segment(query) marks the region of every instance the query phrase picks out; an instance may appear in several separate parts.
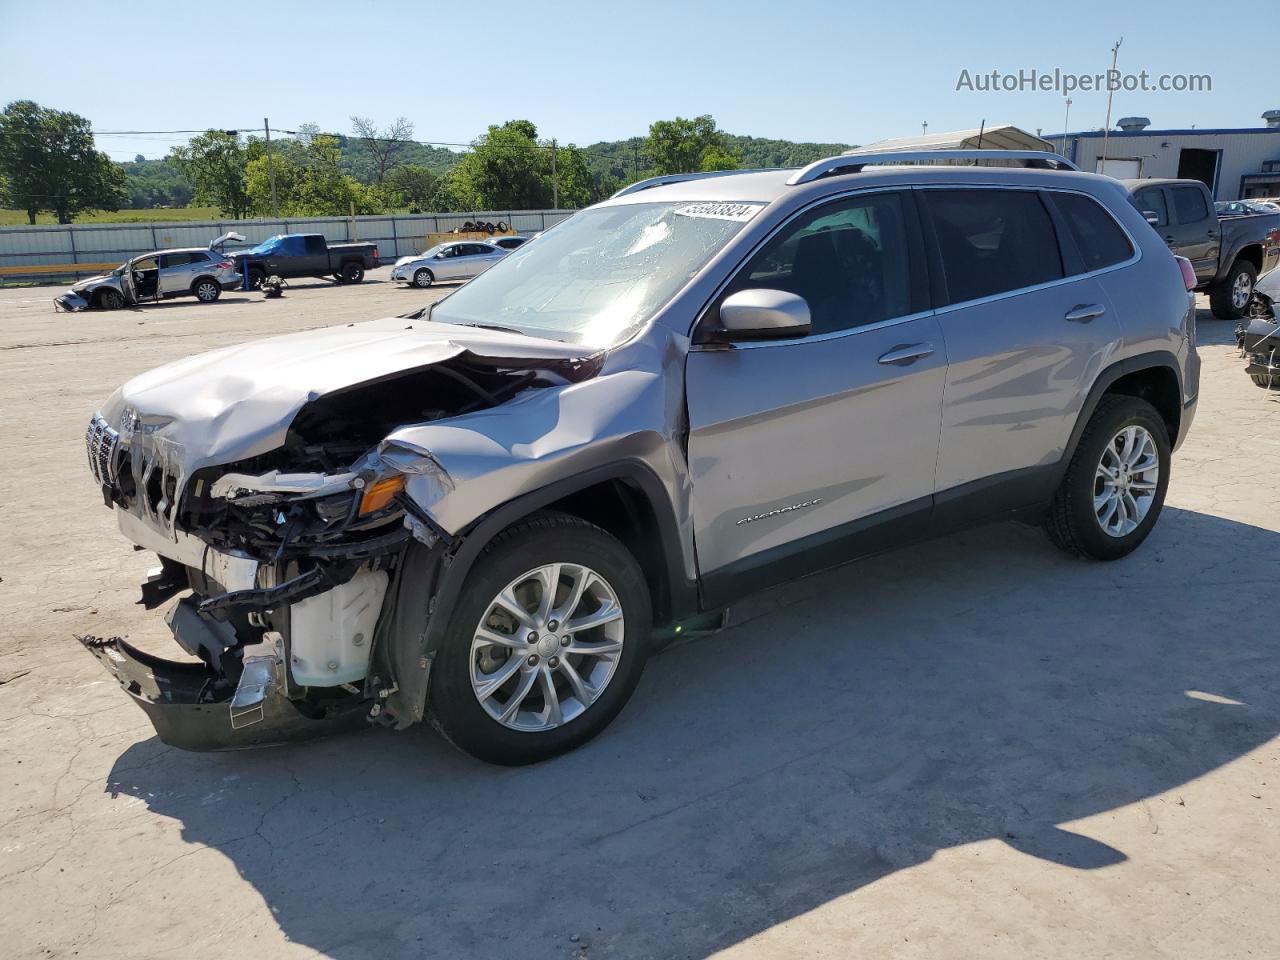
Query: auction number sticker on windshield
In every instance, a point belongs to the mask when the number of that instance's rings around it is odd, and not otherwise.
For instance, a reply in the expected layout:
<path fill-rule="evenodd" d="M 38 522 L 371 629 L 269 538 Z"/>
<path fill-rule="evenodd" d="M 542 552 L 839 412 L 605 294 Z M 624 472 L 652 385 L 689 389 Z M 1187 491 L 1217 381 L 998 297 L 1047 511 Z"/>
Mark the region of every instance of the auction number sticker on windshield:
<path fill-rule="evenodd" d="M 699 218 L 726 220 L 745 222 L 754 217 L 765 204 L 762 203 L 722 202 L 704 202 L 679 206 L 673 211 L 676 215 Z"/>

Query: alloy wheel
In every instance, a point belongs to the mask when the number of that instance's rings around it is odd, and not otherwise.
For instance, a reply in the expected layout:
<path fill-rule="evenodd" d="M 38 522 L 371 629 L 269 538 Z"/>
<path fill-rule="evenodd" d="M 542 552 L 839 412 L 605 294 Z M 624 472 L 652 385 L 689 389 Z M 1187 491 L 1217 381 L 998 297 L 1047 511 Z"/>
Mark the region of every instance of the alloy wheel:
<path fill-rule="evenodd" d="M 1253 282 L 1248 272 L 1242 271 L 1237 274 L 1232 287 L 1232 304 L 1238 310 L 1243 310 L 1251 298 L 1253 291 Z"/>
<path fill-rule="evenodd" d="M 217 299 L 218 291 L 214 285 L 210 282 L 203 282 L 196 287 L 196 297 L 203 302 L 211 302 Z"/>
<path fill-rule="evenodd" d="M 603 577 L 585 565 L 554 563 L 536 567 L 513 580 L 491 601 L 474 634 L 470 654 L 471 683 L 475 697 L 491 718 L 511 729 L 524 732 L 540 732 L 560 727 L 575 720 L 600 697 L 613 678 L 624 647 L 624 615 L 615 591 Z"/>
<path fill-rule="evenodd" d="M 1155 498 L 1159 479 L 1159 455 L 1154 438 L 1144 426 L 1130 424 L 1122 428 L 1105 447 L 1095 473 L 1093 509 L 1098 523 L 1107 535 L 1118 538 L 1127 536 L 1139 527 L 1146 517 Z"/>

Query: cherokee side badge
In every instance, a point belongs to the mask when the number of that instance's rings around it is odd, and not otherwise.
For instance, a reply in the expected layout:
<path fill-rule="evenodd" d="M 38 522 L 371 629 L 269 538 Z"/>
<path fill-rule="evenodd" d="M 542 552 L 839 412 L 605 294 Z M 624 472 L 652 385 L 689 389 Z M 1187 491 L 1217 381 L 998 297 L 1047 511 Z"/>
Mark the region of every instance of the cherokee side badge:
<path fill-rule="evenodd" d="M 822 502 L 822 498 L 815 498 L 806 501 L 778 508 L 759 514 L 745 517 L 735 522 L 735 526 L 741 526 L 756 521 L 770 518 L 794 511 L 810 507 Z"/>

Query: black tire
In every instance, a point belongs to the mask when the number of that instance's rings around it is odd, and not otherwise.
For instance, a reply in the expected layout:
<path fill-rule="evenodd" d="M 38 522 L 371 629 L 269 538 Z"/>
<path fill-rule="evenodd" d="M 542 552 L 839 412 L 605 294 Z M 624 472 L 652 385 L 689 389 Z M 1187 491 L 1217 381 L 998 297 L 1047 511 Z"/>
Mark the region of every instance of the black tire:
<path fill-rule="evenodd" d="M 1108 562 L 1128 555 L 1146 539 L 1160 514 L 1168 486 L 1171 446 L 1166 423 L 1152 405 L 1135 397 L 1111 394 L 1102 398 L 1081 437 L 1044 521 L 1045 529 L 1053 543 L 1071 555 Z M 1105 449 L 1123 428 L 1130 425 L 1140 425 L 1150 433 L 1154 441 L 1159 463 L 1159 474 L 1153 500 L 1144 518 L 1132 532 L 1125 536 L 1111 536 L 1103 530 L 1093 508 L 1097 470 Z"/>
<path fill-rule="evenodd" d="M 365 271 L 363 265 L 358 262 L 350 261 L 342 265 L 339 276 L 340 276 L 341 282 L 351 284 L 359 283 L 363 280 Z"/>
<path fill-rule="evenodd" d="M 431 670 L 428 709 L 433 725 L 456 746 L 480 760 L 503 765 L 522 765 L 542 761 L 576 748 L 602 731 L 616 716 L 634 692 L 649 652 L 652 610 L 648 585 L 636 560 L 618 540 L 600 528 L 578 518 L 558 513 L 543 513 L 517 523 L 493 539 L 469 574 Z M 558 562 L 582 563 L 595 571 L 611 586 L 624 613 L 623 648 L 613 675 L 599 697 L 578 716 L 550 730 L 532 732 L 511 729 L 489 715 L 478 700 L 471 683 L 473 635 L 491 602 L 512 580 L 541 565 Z"/>
<path fill-rule="evenodd" d="M 98 307 L 105 310 L 116 310 L 125 307 L 125 300 L 123 294 L 113 289 L 104 289 L 96 297 Z"/>
<path fill-rule="evenodd" d="M 191 292 L 201 303 L 211 303 L 216 301 L 220 298 L 222 290 L 221 286 L 217 281 L 207 277 L 199 278 L 192 284 Z"/>
<path fill-rule="evenodd" d="M 1252 299 L 1257 277 L 1257 270 L 1250 262 L 1239 259 L 1234 262 L 1227 275 L 1222 281 L 1211 286 L 1209 291 L 1211 311 L 1214 317 L 1225 320 L 1237 320 L 1246 317 L 1249 303 Z M 1249 294 L 1241 305 L 1237 306 L 1233 299 L 1235 287 L 1242 276 L 1247 278 Z"/>
<path fill-rule="evenodd" d="M 260 289 L 266 275 L 263 271 L 255 269 L 250 269 L 248 273 L 249 290 L 256 290 Z"/>
<path fill-rule="evenodd" d="M 430 287 L 434 282 L 434 277 L 430 270 L 426 268 L 420 268 L 414 274 L 412 280 L 412 284 L 416 287 L 425 289 Z"/>

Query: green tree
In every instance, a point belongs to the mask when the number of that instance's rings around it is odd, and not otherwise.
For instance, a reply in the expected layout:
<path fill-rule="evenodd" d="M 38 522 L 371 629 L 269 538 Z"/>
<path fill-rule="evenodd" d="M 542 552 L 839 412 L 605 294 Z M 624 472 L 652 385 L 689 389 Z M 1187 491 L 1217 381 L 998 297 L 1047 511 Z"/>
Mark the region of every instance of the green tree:
<path fill-rule="evenodd" d="M 714 119 L 708 114 L 691 119 L 677 117 L 672 120 L 655 121 L 651 126 L 643 149 L 656 175 L 696 172 L 706 170 L 733 169 L 738 168 L 738 158 L 729 147 L 726 134 L 717 127 Z"/>
<path fill-rule="evenodd" d="M 195 191 L 194 198 L 201 202 L 218 206 L 224 215 L 238 220 L 247 214 L 249 200 L 246 187 L 247 150 L 237 134 L 231 131 L 210 130 L 195 137 L 184 147 L 173 148 L 172 156 Z"/>
<path fill-rule="evenodd" d="M 593 176 L 582 151 L 572 144 L 557 151 L 556 164 L 556 177 L 559 189 L 559 203 L 562 208 L 575 208 L 591 205 L 597 198 L 597 187 Z"/>
<path fill-rule="evenodd" d="M 448 191 L 440 194 L 452 204 L 451 209 L 495 210 L 500 209 L 534 209 L 548 206 L 552 198 L 549 151 L 537 141 L 537 129 L 531 121 L 515 120 L 500 125 L 490 125 L 486 133 L 473 142 L 472 150 L 461 158 L 446 180 Z"/>
<path fill-rule="evenodd" d="M 347 216 L 353 211 L 357 214 L 382 213 L 387 204 L 381 190 L 360 183 L 344 171 L 338 138 L 328 134 L 309 133 L 304 143 L 282 141 L 279 148 L 274 140 L 271 160 L 274 170 L 280 213 L 285 216 Z M 256 140 L 249 143 L 245 179 L 249 210 L 258 215 L 269 215 L 271 211 L 270 168 L 264 142 Z"/>
<path fill-rule="evenodd" d="M 396 206 L 407 207 L 413 212 L 423 212 L 429 210 L 441 178 L 424 166 L 413 164 L 400 164 L 392 169 L 387 175 L 385 185 L 388 194 Z"/>
<path fill-rule="evenodd" d="M 105 154 L 96 150 L 89 121 L 77 114 L 42 107 L 32 101 L 14 101 L 0 115 L 0 178 L 7 182 L 8 202 L 26 211 L 29 223 L 35 224 L 38 212 L 47 211 L 55 214 L 59 223 L 70 223 L 76 214 L 91 209 L 117 210 L 126 200 L 124 174 Z"/>
<path fill-rule="evenodd" d="M 352 116 L 353 133 L 363 143 L 373 164 L 374 182 L 380 186 L 384 184 L 393 159 L 411 141 L 413 133 L 413 124 L 404 117 L 397 118 L 395 122 L 384 130 L 380 130 L 371 118 Z"/>

